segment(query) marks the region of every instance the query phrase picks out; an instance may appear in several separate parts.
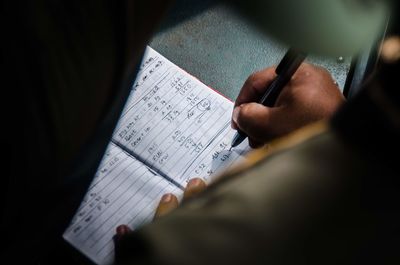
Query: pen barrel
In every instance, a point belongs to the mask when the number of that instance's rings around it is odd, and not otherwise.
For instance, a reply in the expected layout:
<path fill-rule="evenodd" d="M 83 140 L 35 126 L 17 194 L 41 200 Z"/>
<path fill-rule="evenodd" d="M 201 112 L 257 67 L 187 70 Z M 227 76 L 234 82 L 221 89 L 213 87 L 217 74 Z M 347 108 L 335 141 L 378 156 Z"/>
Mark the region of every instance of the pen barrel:
<path fill-rule="evenodd" d="M 263 96 L 259 102 L 261 104 L 268 107 L 274 107 L 274 106 L 279 95 L 284 86 L 286 85 L 287 81 L 286 82 L 284 85 L 284 81 L 286 80 L 282 80 L 279 76 L 275 79 L 274 79 L 268 88 L 266 92 Z"/>
<path fill-rule="evenodd" d="M 237 131 L 233 140 L 231 144 L 232 147 L 235 147 L 245 140 L 247 137 L 247 136 L 244 132 L 239 129 L 237 129 Z"/>
<path fill-rule="evenodd" d="M 268 107 L 274 107 L 275 104 L 278 98 L 280 93 L 288 83 L 291 79 L 306 57 L 305 53 L 298 52 L 292 49 L 290 49 L 285 55 L 280 64 L 277 66 L 276 71 L 277 76 L 268 87 L 265 93 L 259 102 L 261 104 Z"/>

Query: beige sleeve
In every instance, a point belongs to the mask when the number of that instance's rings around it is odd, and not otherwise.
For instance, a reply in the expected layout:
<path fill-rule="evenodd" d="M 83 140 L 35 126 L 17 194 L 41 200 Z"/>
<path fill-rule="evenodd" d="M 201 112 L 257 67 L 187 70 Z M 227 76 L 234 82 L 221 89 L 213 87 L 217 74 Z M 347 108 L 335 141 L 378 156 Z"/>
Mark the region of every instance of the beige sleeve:
<path fill-rule="evenodd" d="M 360 215 L 355 207 L 358 198 L 352 184 L 357 178 L 361 165 L 336 137 L 331 131 L 309 139 L 293 148 L 276 152 L 268 157 L 256 160 L 250 168 L 232 173 L 213 185 L 197 198 L 184 204 L 171 214 L 137 231 L 123 241 L 118 251 L 118 261 L 124 260 L 128 264 L 220 264 L 339 264 L 346 259 L 348 249 L 358 244 L 354 241 L 362 240 L 361 234 L 363 227 L 355 224 Z M 350 230 L 352 236 L 347 237 Z"/>

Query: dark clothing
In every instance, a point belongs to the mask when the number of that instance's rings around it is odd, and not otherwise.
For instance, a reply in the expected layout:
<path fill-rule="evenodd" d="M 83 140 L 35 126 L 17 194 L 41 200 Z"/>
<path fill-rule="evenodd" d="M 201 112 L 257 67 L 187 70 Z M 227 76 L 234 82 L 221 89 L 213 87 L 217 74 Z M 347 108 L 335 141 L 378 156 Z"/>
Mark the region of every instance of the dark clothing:
<path fill-rule="evenodd" d="M 61 235 L 71 219 L 93 177 L 129 92 L 143 50 L 167 2 L 151 3 L 147 1 L 83 1 L 40 0 L 36 1 L 3 1 L 2 16 L 4 32 L 1 49 L 4 65 L 2 75 L 2 109 L 4 140 L 3 150 L 7 154 L 3 164 L 6 174 L 2 179 L 2 251 L 1 262 L 5 264 L 35 264 L 50 252 L 54 252 L 54 246 L 62 241 Z M 150 5 L 152 12 L 146 13 Z M 61 258 L 58 262 L 68 262 Z"/>

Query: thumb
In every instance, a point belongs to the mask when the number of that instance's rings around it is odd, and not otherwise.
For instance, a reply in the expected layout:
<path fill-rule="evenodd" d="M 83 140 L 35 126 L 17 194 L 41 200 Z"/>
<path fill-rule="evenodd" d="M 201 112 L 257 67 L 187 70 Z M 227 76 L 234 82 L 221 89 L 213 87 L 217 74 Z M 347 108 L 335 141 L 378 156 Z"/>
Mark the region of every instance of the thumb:
<path fill-rule="evenodd" d="M 283 107 L 276 107 L 270 108 L 258 103 L 248 103 L 235 107 L 233 112 L 232 119 L 236 126 L 241 130 L 248 135 L 250 142 L 264 143 L 271 139 L 276 137 L 279 133 L 279 129 L 280 125 L 283 121 L 279 119 L 280 114 Z"/>
<path fill-rule="evenodd" d="M 127 226 L 125 225 L 121 225 L 116 228 L 116 233 L 113 238 L 115 251 L 115 255 L 116 263 L 118 264 L 120 263 L 128 257 L 132 251 L 131 248 L 131 244 L 130 240 L 127 240 L 127 236 L 133 231 Z"/>

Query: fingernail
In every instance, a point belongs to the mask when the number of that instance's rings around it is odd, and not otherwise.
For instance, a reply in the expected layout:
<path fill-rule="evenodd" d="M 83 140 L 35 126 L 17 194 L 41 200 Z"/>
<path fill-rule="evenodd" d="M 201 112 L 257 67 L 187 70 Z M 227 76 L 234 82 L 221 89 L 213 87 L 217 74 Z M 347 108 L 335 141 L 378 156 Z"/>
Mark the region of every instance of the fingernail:
<path fill-rule="evenodd" d="M 232 118 L 232 119 L 236 124 L 237 122 L 237 121 L 240 109 L 240 106 L 236 107 L 235 107 L 233 111 Z"/>
<path fill-rule="evenodd" d="M 188 182 L 187 187 L 195 187 L 200 185 L 202 181 L 200 179 L 196 178 L 195 178 L 193 179 L 192 179 Z"/>
<path fill-rule="evenodd" d="M 161 202 L 166 203 L 170 202 L 172 199 L 172 194 L 164 194 L 161 199 Z"/>
<path fill-rule="evenodd" d="M 125 225 L 121 225 L 116 228 L 116 232 L 118 236 L 123 236 L 129 233 L 130 229 Z"/>

